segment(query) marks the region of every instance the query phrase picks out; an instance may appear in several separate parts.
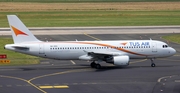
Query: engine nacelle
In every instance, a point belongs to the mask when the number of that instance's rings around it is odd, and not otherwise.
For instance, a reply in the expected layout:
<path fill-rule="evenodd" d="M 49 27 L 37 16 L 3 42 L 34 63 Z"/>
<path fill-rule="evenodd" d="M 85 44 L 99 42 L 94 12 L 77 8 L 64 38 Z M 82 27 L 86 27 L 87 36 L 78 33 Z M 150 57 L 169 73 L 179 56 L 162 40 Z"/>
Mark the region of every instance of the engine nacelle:
<path fill-rule="evenodd" d="M 115 65 L 121 66 L 125 66 L 129 65 L 129 56 L 114 56 L 114 58 L 113 56 L 111 60 L 108 60 L 105 62 L 110 63 L 111 63 Z"/>

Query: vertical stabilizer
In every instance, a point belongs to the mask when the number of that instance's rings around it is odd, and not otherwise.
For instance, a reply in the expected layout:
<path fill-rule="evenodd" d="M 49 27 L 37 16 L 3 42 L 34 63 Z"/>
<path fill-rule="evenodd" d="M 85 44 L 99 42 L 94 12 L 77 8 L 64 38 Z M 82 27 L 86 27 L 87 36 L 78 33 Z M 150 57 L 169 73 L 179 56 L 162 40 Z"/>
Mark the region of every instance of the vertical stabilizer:
<path fill-rule="evenodd" d="M 39 42 L 39 41 L 29 30 L 22 22 L 16 15 L 7 15 L 8 20 L 10 28 L 12 33 L 12 38 L 13 36 L 14 43 L 18 43 L 29 42 Z"/>

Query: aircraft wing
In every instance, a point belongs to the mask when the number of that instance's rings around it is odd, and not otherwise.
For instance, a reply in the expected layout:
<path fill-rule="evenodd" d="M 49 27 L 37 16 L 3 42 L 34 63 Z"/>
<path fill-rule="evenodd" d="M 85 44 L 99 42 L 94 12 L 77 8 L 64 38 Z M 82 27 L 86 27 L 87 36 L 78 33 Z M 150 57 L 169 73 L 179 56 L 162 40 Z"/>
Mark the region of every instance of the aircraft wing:
<path fill-rule="evenodd" d="M 109 56 L 113 56 L 124 55 L 122 53 L 116 52 L 109 52 L 95 51 L 92 52 L 84 51 L 85 52 L 88 54 L 78 57 L 81 59 L 86 60 L 99 60 L 99 59 L 103 60 L 105 57 Z"/>
<path fill-rule="evenodd" d="M 122 53 L 116 52 L 100 52 L 96 51 L 98 52 L 88 52 L 88 55 L 93 56 L 94 55 L 98 56 L 102 55 L 103 56 L 108 55 L 115 56 L 122 55 Z"/>

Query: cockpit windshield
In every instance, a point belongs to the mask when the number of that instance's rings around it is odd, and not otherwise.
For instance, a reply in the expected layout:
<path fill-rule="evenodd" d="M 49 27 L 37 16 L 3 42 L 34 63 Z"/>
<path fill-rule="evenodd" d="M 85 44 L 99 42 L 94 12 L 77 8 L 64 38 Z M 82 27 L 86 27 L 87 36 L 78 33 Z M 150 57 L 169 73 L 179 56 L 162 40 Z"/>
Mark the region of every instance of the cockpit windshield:
<path fill-rule="evenodd" d="M 166 48 L 168 47 L 168 45 L 164 45 L 161 47 Z"/>

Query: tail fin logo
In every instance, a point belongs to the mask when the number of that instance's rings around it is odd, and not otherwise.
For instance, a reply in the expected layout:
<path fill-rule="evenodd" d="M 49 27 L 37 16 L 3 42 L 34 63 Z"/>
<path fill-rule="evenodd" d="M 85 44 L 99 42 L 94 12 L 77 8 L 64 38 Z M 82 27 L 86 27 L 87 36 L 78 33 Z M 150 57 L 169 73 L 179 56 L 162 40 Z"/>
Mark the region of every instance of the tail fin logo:
<path fill-rule="evenodd" d="M 16 28 L 12 26 L 11 26 L 16 36 L 21 35 L 27 35 L 27 36 L 29 35 Z"/>

